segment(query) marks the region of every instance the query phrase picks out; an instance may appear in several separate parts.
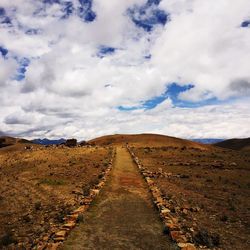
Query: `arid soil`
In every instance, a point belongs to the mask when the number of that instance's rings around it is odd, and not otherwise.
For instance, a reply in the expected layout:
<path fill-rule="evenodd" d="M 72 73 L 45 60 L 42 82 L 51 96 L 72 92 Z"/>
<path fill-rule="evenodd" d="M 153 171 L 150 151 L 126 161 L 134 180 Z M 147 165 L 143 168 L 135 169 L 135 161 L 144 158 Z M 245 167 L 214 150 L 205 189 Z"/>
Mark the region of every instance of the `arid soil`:
<path fill-rule="evenodd" d="M 93 146 L 68 148 L 64 146 L 54 147 L 43 147 L 31 144 L 27 141 L 16 141 L 12 143 L 11 138 L 4 142 L 13 146 L 4 145 L 0 150 L 0 249 L 13 246 L 9 249 L 29 249 L 41 242 L 46 242 L 51 235 L 59 230 L 64 223 L 64 217 L 84 203 L 83 198 L 89 195 L 89 190 L 94 187 L 103 176 L 109 165 L 113 148 L 117 148 L 117 158 L 105 185 L 100 194 L 81 219 L 82 223 L 71 232 L 63 247 L 67 249 L 99 249 L 128 249 L 175 249 L 177 245 L 169 240 L 169 235 L 175 240 L 166 224 L 161 222 L 158 211 L 152 206 L 153 197 L 148 193 L 150 188 L 147 184 L 152 180 L 168 207 L 165 211 L 171 218 L 179 232 L 183 232 L 190 243 L 194 243 L 198 249 L 209 248 L 209 249 L 242 250 L 249 249 L 250 221 L 250 155 L 248 150 L 231 150 L 161 135 L 145 134 L 141 135 L 117 135 L 101 137 L 89 142 Z M 144 182 L 126 148 L 127 146 L 139 160 L 143 168 L 141 172 L 148 183 Z"/>
<path fill-rule="evenodd" d="M 59 148 L 51 147 L 47 148 L 36 146 L 32 149 L 24 150 L 24 145 L 16 145 L 0 149 L 0 248 L 19 243 L 19 247 L 24 246 L 24 249 L 29 249 L 43 239 L 46 240 L 64 221 L 64 217 L 74 209 L 78 207 L 81 202 L 83 195 L 88 195 L 88 191 L 102 176 L 104 171 L 107 167 L 112 153 L 112 149 L 107 147 L 63 148 Z"/>
<path fill-rule="evenodd" d="M 101 192 L 94 204 L 90 208 L 87 213 L 82 224 L 73 231 L 63 245 L 63 249 L 91 249 L 95 250 L 112 249 L 143 249 L 147 250 L 155 249 L 162 250 L 164 249 L 173 250 L 178 248 L 163 231 L 163 225 L 156 210 L 154 209 L 148 188 L 138 171 L 137 167 L 133 162 L 126 148 L 118 147 L 116 151 L 117 154 L 112 171 L 107 184 Z"/>
<path fill-rule="evenodd" d="M 240 151 L 226 150 L 209 146 L 204 149 L 183 146 L 147 147 L 133 147 L 132 150 L 139 159 L 143 166 L 150 174 L 162 192 L 164 197 L 171 205 L 169 208 L 173 216 L 178 218 L 181 229 L 193 237 L 194 242 L 198 247 L 202 245 L 210 248 L 229 249 L 238 249 L 236 250 L 249 249 L 250 242 L 249 240 L 250 230 L 250 190 L 250 156 L 248 152 Z"/>

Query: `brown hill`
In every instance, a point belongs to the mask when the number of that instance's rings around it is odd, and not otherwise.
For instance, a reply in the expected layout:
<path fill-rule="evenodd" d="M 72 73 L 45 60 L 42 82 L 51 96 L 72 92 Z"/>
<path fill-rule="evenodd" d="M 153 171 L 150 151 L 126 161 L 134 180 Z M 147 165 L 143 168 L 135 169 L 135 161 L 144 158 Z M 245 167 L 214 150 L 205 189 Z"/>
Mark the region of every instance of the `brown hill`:
<path fill-rule="evenodd" d="M 204 149 L 210 148 L 212 146 L 206 145 L 205 145 L 195 142 L 183 139 L 157 134 L 129 134 L 131 135 L 125 134 L 117 134 L 113 135 L 110 135 L 104 136 L 88 141 L 89 144 L 103 146 L 111 145 L 124 144 L 128 143 L 133 146 L 140 147 L 159 147 L 163 146 L 184 147 L 190 147 Z"/>
<path fill-rule="evenodd" d="M 215 145 L 219 147 L 231 149 L 235 150 L 239 150 L 250 151 L 250 138 L 246 138 L 244 139 L 231 139 L 227 140 L 214 144 Z"/>
<path fill-rule="evenodd" d="M 10 149 L 14 148 L 18 148 L 30 145 L 34 145 L 31 141 L 24 139 L 20 138 L 16 138 L 7 136 L 1 136 L 0 139 L 0 148 L 6 148 Z"/>

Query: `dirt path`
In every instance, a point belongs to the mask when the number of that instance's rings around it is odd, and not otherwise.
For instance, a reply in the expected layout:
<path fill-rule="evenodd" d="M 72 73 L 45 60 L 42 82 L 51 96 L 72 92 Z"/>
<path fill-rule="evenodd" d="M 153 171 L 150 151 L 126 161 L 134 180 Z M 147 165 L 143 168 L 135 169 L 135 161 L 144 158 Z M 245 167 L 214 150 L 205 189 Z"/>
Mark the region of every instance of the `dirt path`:
<path fill-rule="evenodd" d="M 103 249 L 158 249 L 171 250 L 176 248 L 167 236 L 163 234 L 163 227 L 156 210 L 153 208 L 148 190 L 146 184 L 140 175 L 129 154 L 125 148 L 117 147 L 117 154 L 114 167 L 112 171 L 107 184 L 89 210 L 86 214 L 85 221 L 72 231 L 70 235 L 64 244 L 63 249 Z"/>

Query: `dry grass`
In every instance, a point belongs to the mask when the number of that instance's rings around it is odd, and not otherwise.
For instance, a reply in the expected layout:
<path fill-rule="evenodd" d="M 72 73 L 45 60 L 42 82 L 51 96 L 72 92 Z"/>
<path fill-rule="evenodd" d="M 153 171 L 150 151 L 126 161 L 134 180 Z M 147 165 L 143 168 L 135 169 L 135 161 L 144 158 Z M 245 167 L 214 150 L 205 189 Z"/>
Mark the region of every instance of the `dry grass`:
<path fill-rule="evenodd" d="M 200 233 L 202 236 L 211 234 L 213 236 L 219 237 L 220 245 L 223 249 L 247 249 L 249 245 L 249 230 L 250 220 L 249 216 L 250 202 L 250 193 L 249 189 L 250 185 L 250 155 L 246 152 L 227 150 L 214 147 L 207 150 L 201 150 L 193 148 L 165 147 L 140 147 L 132 149 L 144 165 L 149 171 L 156 172 L 162 171 L 168 173 L 173 173 L 170 177 L 155 178 L 156 183 L 164 193 L 166 198 L 171 201 L 172 206 L 171 211 L 174 215 L 178 215 L 184 229 L 188 232 L 194 235 Z M 199 212 L 192 212 L 194 208 L 199 208 Z M 184 214 L 183 208 L 187 208 Z M 206 241 L 208 245 L 212 241 Z M 208 232 L 205 234 L 200 232 Z"/>
<path fill-rule="evenodd" d="M 19 146 L 14 149 L 6 147 L 0 150 L 0 166 L 1 170 L 0 175 L 0 244 L 5 245 L 15 241 L 22 242 L 26 242 L 27 247 L 35 244 L 37 239 L 41 239 L 45 237 L 55 230 L 64 221 L 64 217 L 71 211 L 79 205 L 83 196 L 83 190 L 89 190 L 97 182 L 99 177 L 107 167 L 107 163 L 111 156 L 109 148 L 100 147 L 84 148 L 53 148 L 35 147 L 34 150 L 24 150 L 24 146 Z"/>

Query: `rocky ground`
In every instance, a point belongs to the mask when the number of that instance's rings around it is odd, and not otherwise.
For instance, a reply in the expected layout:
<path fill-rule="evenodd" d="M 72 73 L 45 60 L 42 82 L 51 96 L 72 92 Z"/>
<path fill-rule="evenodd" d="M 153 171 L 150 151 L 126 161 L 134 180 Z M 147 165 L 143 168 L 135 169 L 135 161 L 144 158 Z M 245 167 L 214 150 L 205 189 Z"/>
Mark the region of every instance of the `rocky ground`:
<path fill-rule="evenodd" d="M 138 158 L 146 177 L 153 181 L 160 190 L 163 199 L 167 205 L 168 214 L 173 220 L 176 225 L 168 225 L 177 228 L 185 233 L 187 239 L 191 240 L 197 246 L 219 249 L 247 249 L 250 244 L 249 239 L 249 231 L 250 220 L 249 216 L 250 204 L 249 200 L 250 194 L 250 155 L 246 152 L 220 149 L 215 147 L 205 149 L 168 146 L 170 147 L 135 147 L 131 149 Z"/>
<path fill-rule="evenodd" d="M 81 204 L 83 197 L 89 195 L 89 190 L 95 186 L 103 175 L 112 155 L 112 149 L 107 147 L 84 147 L 70 148 L 36 147 L 26 150 L 22 146 L 17 149 L 9 148 L 4 148 L 0 150 L 0 235 L 0 248 L 17 245 L 21 248 L 28 249 L 35 245 L 40 241 L 46 241 L 64 222 L 65 216 L 75 209 Z"/>

